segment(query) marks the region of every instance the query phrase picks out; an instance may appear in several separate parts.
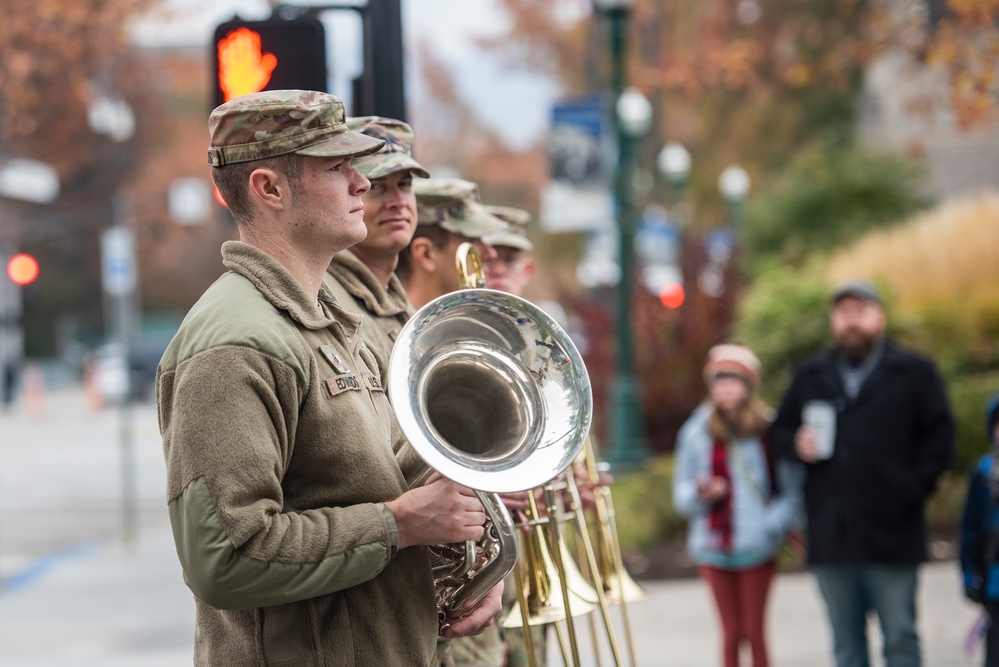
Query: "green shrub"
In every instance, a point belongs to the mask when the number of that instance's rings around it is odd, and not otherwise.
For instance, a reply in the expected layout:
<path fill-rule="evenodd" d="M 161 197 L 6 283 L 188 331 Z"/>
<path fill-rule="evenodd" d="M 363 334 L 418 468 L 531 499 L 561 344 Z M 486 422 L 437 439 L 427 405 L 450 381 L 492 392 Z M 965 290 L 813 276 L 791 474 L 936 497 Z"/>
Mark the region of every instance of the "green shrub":
<path fill-rule="evenodd" d="M 941 477 L 937 490 L 930 499 L 927 506 L 927 523 L 932 535 L 940 537 L 956 537 L 966 495 L 969 473 L 977 459 L 989 450 L 990 444 L 985 432 L 985 404 L 988 398 L 999 390 L 999 372 L 990 372 L 959 377 L 948 381 L 948 391 L 955 419 L 955 454 L 952 469 Z"/>
<path fill-rule="evenodd" d="M 772 405 L 776 403 L 790 382 L 795 365 L 807 356 L 825 347 L 829 339 L 828 322 L 829 287 L 826 281 L 824 261 L 814 259 L 804 267 L 794 270 L 776 267 L 762 272 L 740 303 L 735 329 L 735 339 L 751 347 L 760 359 L 763 369 L 763 395 Z"/>
<path fill-rule="evenodd" d="M 875 151 L 849 142 L 816 141 L 801 148 L 750 206 L 746 234 L 750 261 L 755 269 L 762 262 L 775 259 L 786 265 L 801 266 L 813 256 L 816 249 L 830 250 L 855 240 L 870 230 L 887 226 L 925 207 L 929 202 L 919 193 L 923 172 L 918 164 L 902 155 Z"/>
<path fill-rule="evenodd" d="M 673 456 L 664 455 L 649 459 L 644 470 L 616 475 L 611 488 L 617 524 L 619 541 L 623 550 L 639 550 L 677 539 L 684 534 L 686 521 L 676 513 L 672 501 Z"/>
<path fill-rule="evenodd" d="M 953 379 L 949 382 L 948 391 L 956 423 L 956 438 L 953 470 L 956 475 L 966 475 L 976 460 L 991 448 L 985 430 L 985 404 L 989 397 L 999 391 L 999 371 L 964 376 Z"/>

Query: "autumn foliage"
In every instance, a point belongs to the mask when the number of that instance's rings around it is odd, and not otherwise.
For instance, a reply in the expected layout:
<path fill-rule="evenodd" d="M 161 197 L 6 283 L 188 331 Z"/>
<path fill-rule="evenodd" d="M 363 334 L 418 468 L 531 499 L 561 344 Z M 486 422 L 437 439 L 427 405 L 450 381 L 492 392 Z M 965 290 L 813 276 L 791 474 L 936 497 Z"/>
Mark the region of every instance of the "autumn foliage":
<path fill-rule="evenodd" d="M 701 243 L 708 230 L 731 224 L 731 214 L 717 190 L 717 176 L 726 164 L 739 163 L 751 174 L 754 192 L 762 190 L 802 147 L 816 145 L 817 139 L 848 147 L 852 141 L 857 103 L 866 65 L 887 52 L 944 72 L 957 124 L 966 127 L 992 124 L 997 107 L 996 64 L 999 60 L 998 3 L 993 0 L 944 0 L 929 2 L 892 2 L 888 0 L 699 0 L 635 0 L 628 22 L 627 80 L 649 96 L 655 108 L 653 135 L 641 144 L 639 162 L 651 171 L 658 149 L 669 139 L 682 142 L 695 158 L 686 198 L 689 222 L 684 251 L 685 303 L 676 311 L 665 308 L 638 286 L 630 306 L 637 367 L 645 393 L 645 426 L 653 450 L 667 450 L 683 417 L 704 395 L 698 367 L 709 345 L 730 337 L 734 311 L 749 278 L 737 269 L 752 257 L 733 258 L 722 296 L 706 296 L 696 286 L 705 258 Z M 560 83 L 566 95 L 604 89 L 610 84 L 609 21 L 587 0 L 500 0 L 510 19 L 509 31 L 480 42 L 504 54 L 510 66 L 547 72 Z M 614 373 L 614 330 L 609 324 L 616 306 L 595 293 L 581 312 L 587 323 L 590 371 L 602 377 Z M 676 206 L 661 190 L 652 189 L 642 203 L 661 201 Z M 558 254 L 545 260 L 557 264 Z"/>

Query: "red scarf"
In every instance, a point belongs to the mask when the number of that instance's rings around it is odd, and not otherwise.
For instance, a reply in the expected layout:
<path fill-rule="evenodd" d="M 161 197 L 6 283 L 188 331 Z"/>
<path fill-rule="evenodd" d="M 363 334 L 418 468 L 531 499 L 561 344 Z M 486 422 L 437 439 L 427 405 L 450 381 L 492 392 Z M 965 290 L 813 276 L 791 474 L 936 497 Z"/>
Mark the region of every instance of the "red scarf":
<path fill-rule="evenodd" d="M 714 439 L 711 460 L 711 477 L 720 477 L 728 483 L 729 493 L 712 503 L 709 519 L 709 527 L 717 539 L 716 548 L 723 552 L 730 552 L 732 545 L 732 507 L 731 478 L 728 463 L 728 456 L 726 444 L 720 439 Z"/>
<path fill-rule="evenodd" d="M 733 521 L 732 502 L 733 492 L 727 445 L 722 439 L 714 439 L 711 458 L 711 475 L 726 480 L 729 491 L 724 497 L 714 502 L 711 507 L 708 526 L 717 539 L 716 546 L 719 551 L 727 553 L 731 552 L 733 539 Z M 770 499 L 776 495 L 775 469 L 769 445 L 764 438 L 761 443 L 765 455 L 770 484 Z M 758 480 L 761 484 L 767 480 Z"/>

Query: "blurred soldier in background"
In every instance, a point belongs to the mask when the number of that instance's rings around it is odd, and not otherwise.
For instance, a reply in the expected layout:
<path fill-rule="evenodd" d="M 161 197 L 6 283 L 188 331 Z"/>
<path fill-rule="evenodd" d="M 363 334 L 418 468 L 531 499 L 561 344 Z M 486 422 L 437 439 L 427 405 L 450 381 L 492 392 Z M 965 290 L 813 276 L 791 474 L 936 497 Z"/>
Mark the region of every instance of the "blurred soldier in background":
<path fill-rule="evenodd" d="M 398 270 L 411 303 L 418 309 L 435 298 L 460 289 L 460 284 L 455 259 L 458 246 L 464 242 L 472 242 L 484 265 L 496 258 L 496 251 L 483 241 L 483 237 L 504 229 L 507 224 L 487 212 L 479 200 L 478 187 L 473 183 L 460 179 L 423 179 L 413 183 L 417 198 L 418 226 L 410 246 L 400 254 Z"/>
<path fill-rule="evenodd" d="M 510 207 L 486 205 L 486 210 L 510 225 L 507 229 L 488 237 L 486 241 L 494 248 L 497 257 L 485 263 L 487 287 L 522 297 L 527 286 L 535 272 L 535 262 L 529 254 L 534 247 L 527 235 L 527 226 L 530 220 L 530 215 L 526 210 Z"/>
<path fill-rule="evenodd" d="M 465 242 L 472 242 L 484 265 L 496 258 L 496 251 L 483 240 L 485 236 L 505 229 L 506 223 L 486 211 L 479 201 L 478 188 L 474 183 L 460 179 L 428 179 L 414 183 L 418 204 L 419 224 L 411 246 L 400 255 L 399 270 L 411 302 L 418 308 L 437 298 L 461 288 L 455 259 L 459 244 Z M 449 656 L 456 667 L 500 667 L 503 663 L 503 646 L 498 625 L 494 624 L 471 644 L 457 640 L 451 643 Z M 510 510 L 526 508 L 526 499 L 515 503 L 505 502 Z"/>
<path fill-rule="evenodd" d="M 415 177 L 428 179 L 429 173 L 412 156 L 413 133 L 411 127 L 402 121 L 372 116 L 348 119 L 348 127 L 363 134 L 385 140 L 385 146 L 376 154 L 360 157 L 353 161 L 355 168 L 372 183 L 370 190 L 364 194 L 364 220 L 368 234 L 363 241 L 337 254 L 329 267 L 326 283 L 334 297 L 347 311 L 362 314 L 365 320 L 361 330 L 363 340 L 377 360 L 381 381 L 386 381 L 386 371 L 391 350 L 401 328 L 414 312 L 401 282 L 395 274 L 400 252 L 410 244 L 417 225 L 417 205 L 413 185 Z"/>

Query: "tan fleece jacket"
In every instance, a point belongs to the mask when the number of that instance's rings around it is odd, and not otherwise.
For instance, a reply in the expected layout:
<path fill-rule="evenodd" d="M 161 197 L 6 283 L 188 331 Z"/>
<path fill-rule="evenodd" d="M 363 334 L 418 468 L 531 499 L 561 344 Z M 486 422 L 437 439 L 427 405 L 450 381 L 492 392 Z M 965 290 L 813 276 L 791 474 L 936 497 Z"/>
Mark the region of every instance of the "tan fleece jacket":
<path fill-rule="evenodd" d="M 322 317 L 311 306 L 316 302 L 275 259 L 248 244 L 229 242 L 223 245 L 223 260 L 230 271 L 212 285 L 190 311 L 160 363 L 157 380 L 158 406 L 168 474 L 168 503 L 176 544 L 186 581 L 196 596 L 196 665 L 430 665 L 437 633 L 432 577 L 426 550 L 420 546 L 397 551 L 398 535 L 391 513 L 383 503 L 404 493 L 406 485 L 392 448 L 402 442 L 371 355 L 361 342 L 360 319 L 342 310 L 324 289 L 320 294 Z"/>
<path fill-rule="evenodd" d="M 399 278 L 393 275 L 386 289 L 363 263 L 351 251 L 347 250 L 336 255 L 329 268 L 324 282 L 337 301 L 346 311 L 362 314 L 366 325 L 362 332 L 365 344 L 376 358 L 381 379 L 385 382 L 388 363 L 393 345 L 400 331 L 415 311 L 409 301 Z"/>
<path fill-rule="evenodd" d="M 402 328 L 415 311 L 409 302 L 400 280 L 393 275 L 386 290 L 368 268 L 351 251 L 347 250 L 336 255 L 328 270 L 324 283 L 339 304 L 347 311 L 361 315 L 364 323 L 361 330 L 365 344 L 375 357 L 383 384 L 386 382 L 388 365 L 392 349 Z M 427 466 L 409 444 L 396 447 L 397 460 L 408 482 L 412 482 L 424 472 Z"/>

